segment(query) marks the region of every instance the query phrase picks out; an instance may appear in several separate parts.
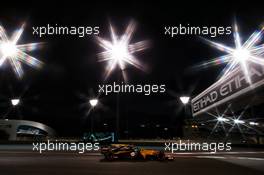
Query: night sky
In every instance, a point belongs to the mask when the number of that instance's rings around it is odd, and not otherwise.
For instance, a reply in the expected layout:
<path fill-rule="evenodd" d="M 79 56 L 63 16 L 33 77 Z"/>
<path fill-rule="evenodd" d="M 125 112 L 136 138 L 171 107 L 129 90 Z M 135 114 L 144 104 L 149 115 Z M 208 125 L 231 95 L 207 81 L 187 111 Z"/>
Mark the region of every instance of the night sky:
<path fill-rule="evenodd" d="M 49 24 L 56 24 L 66 26 L 100 26 L 100 37 L 110 38 L 109 21 L 115 26 L 118 32 L 122 34 L 130 20 L 134 19 L 138 25 L 131 42 L 149 39 L 152 43 L 150 48 L 136 55 L 138 59 L 148 66 L 148 72 L 142 72 L 130 66 L 127 70 L 130 84 L 165 84 L 167 92 L 163 94 L 154 94 L 150 96 L 145 96 L 141 94 L 120 94 L 120 119 L 121 131 L 128 130 L 131 135 L 138 135 L 140 124 L 144 124 L 149 132 L 157 124 L 165 127 L 172 128 L 173 135 L 181 135 L 181 128 L 183 121 L 183 110 L 180 102 L 176 97 L 185 94 L 195 96 L 214 83 L 223 66 L 212 67 L 205 69 L 193 69 L 195 65 L 223 54 L 215 49 L 203 43 L 198 36 L 191 35 L 175 36 L 174 38 L 164 35 L 164 26 L 170 25 L 189 24 L 196 26 L 231 26 L 236 18 L 242 35 L 246 38 L 264 23 L 263 6 L 236 4 L 216 2 L 187 5 L 179 4 L 171 5 L 172 1 L 148 2 L 123 1 L 122 3 L 108 3 L 102 2 L 94 4 L 82 1 L 68 3 L 40 2 L 35 1 L 27 4 L 0 5 L 0 22 L 10 34 L 25 21 L 27 25 L 19 43 L 36 42 L 45 42 L 44 47 L 35 51 L 30 54 L 43 61 L 45 65 L 40 71 L 24 65 L 25 75 L 22 80 L 17 79 L 8 63 L 0 69 L 1 116 L 5 114 L 10 105 L 8 99 L 23 94 L 20 110 L 12 110 L 7 118 L 13 119 L 22 117 L 23 119 L 36 121 L 44 123 L 52 127 L 62 136 L 78 136 L 83 132 L 89 130 L 89 116 L 85 118 L 85 113 L 88 109 L 81 108 L 81 104 L 86 102 L 80 98 L 80 94 L 91 95 L 91 88 L 96 95 L 98 84 L 103 84 L 104 63 L 99 63 L 96 54 L 102 51 L 95 41 L 94 36 L 87 36 L 83 38 L 76 36 L 45 36 L 41 38 L 32 34 L 32 26 L 45 26 Z M 116 110 L 116 94 L 111 94 L 107 96 L 101 96 L 101 106 L 90 114 L 94 115 L 97 131 L 114 130 Z M 232 46 L 234 44 L 232 35 L 209 38 Z M 110 83 L 118 80 L 118 71 L 112 73 L 108 81 Z M 103 128 L 103 123 L 107 123 L 109 128 Z"/>

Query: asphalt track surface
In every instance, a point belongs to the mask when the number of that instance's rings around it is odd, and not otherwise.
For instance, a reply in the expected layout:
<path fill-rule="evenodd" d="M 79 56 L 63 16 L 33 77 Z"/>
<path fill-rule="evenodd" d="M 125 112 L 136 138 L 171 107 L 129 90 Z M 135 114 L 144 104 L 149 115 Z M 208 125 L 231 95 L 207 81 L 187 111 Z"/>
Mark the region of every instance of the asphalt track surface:
<path fill-rule="evenodd" d="M 62 175 L 142 175 L 194 175 L 224 175 L 228 174 L 251 175 L 264 175 L 264 152 L 241 152 L 214 154 L 191 153 L 177 154 L 174 161 L 167 161 L 163 162 L 155 161 L 120 161 L 118 160 L 110 162 L 104 160 L 102 156 L 98 153 L 90 153 L 82 154 L 74 153 L 52 152 L 41 154 L 36 152 L 22 151 L 0 151 L 0 175 L 53 175 L 51 174 Z"/>

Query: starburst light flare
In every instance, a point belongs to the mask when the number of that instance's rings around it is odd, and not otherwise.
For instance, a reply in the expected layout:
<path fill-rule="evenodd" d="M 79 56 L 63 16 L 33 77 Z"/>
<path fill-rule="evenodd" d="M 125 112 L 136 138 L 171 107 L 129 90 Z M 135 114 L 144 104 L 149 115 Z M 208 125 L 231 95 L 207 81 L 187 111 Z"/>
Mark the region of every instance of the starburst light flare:
<path fill-rule="evenodd" d="M 141 41 L 131 44 L 130 44 L 132 37 L 133 34 L 136 28 L 136 23 L 132 20 L 127 27 L 124 34 L 120 36 L 116 35 L 115 29 L 110 23 L 111 41 L 98 37 L 96 38 L 98 43 L 105 51 L 102 52 L 98 54 L 99 62 L 103 62 L 107 61 L 108 63 L 106 69 L 106 73 L 105 80 L 117 66 L 121 69 L 124 80 L 128 79 L 127 78 L 124 70 L 125 70 L 127 64 L 131 65 L 143 71 L 146 69 L 144 67 L 140 62 L 133 54 L 137 52 L 143 51 L 149 47 L 149 43 L 147 40 Z"/>
<path fill-rule="evenodd" d="M 251 83 L 249 68 L 248 63 L 252 63 L 264 66 L 264 59 L 262 56 L 264 52 L 264 44 L 260 45 L 256 45 L 261 41 L 263 34 L 264 26 L 261 30 L 255 31 L 243 44 L 241 37 L 239 33 L 237 24 L 235 22 L 234 27 L 234 31 L 233 33 L 235 46 L 234 48 L 227 46 L 223 44 L 208 40 L 203 38 L 206 42 L 208 44 L 217 49 L 226 53 L 228 54 L 201 64 L 203 65 L 200 65 L 206 67 L 212 65 L 217 65 L 225 63 L 227 64 L 222 73 L 223 73 L 220 79 L 224 78 L 236 68 L 237 68 L 239 65 L 242 70 L 248 82 Z"/>
<path fill-rule="evenodd" d="M 3 26 L 0 25 L 0 68 L 7 60 L 11 64 L 12 68 L 16 74 L 19 78 L 22 78 L 24 73 L 23 71 L 21 62 L 22 62 L 32 67 L 37 68 L 41 68 L 43 64 L 42 62 L 31 56 L 26 53 L 34 50 L 38 48 L 38 46 L 42 43 L 35 43 L 21 44 L 17 44 L 24 30 L 25 24 L 23 24 L 18 30 L 14 32 L 12 36 L 9 38 Z"/>
<path fill-rule="evenodd" d="M 257 118 L 243 119 L 244 115 L 249 107 L 250 105 L 245 106 L 243 111 L 236 115 L 230 104 L 229 104 L 223 112 L 219 112 L 217 108 L 216 108 L 214 112 L 208 112 L 206 113 L 214 118 L 206 121 L 203 121 L 203 123 L 208 123 L 206 124 L 214 123 L 214 124 L 210 133 L 208 137 L 211 137 L 218 129 L 222 128 L 225 134 L 225 138 L 228 138 L 232 132 L 236 129 L 237 129 L 242 136 L 245 137 L 246 132 L 251 131 L 253 131 L 260 134 L 263 134 L 263 132 L 257 128 L 256 127 L 260 124 L 256 122 Z"/>

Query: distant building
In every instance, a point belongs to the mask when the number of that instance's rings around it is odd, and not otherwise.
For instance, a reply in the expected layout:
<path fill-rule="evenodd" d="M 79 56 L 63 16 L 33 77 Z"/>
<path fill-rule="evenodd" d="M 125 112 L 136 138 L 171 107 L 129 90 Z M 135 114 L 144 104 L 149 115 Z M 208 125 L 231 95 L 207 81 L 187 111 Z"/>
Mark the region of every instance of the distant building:
<path fill-rule="evenodd" d="M 51 128 L 48 126 L 44 124 L 32 121 L 22 120 L 13 120 L 4 119 L 0 120 L 0 140 L 8 140 L 12 141 L 21 140 L 29 140 L 46 139 L 47 137 L 51 137 L 55 135 L 55 131 Z"/>

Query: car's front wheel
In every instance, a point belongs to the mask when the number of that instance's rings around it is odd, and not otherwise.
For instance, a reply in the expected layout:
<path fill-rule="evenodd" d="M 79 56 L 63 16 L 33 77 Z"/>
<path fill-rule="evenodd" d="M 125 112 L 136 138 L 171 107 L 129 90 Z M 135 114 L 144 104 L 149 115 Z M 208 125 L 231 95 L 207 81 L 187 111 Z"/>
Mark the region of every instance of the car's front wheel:
<path fill-rule="evenodd" d="M 165 160 L 165 153 L 163 151 L 160 151 L 159 155 L 158 153 L 158 160 L 162 160 L 161 161 Z"/>

